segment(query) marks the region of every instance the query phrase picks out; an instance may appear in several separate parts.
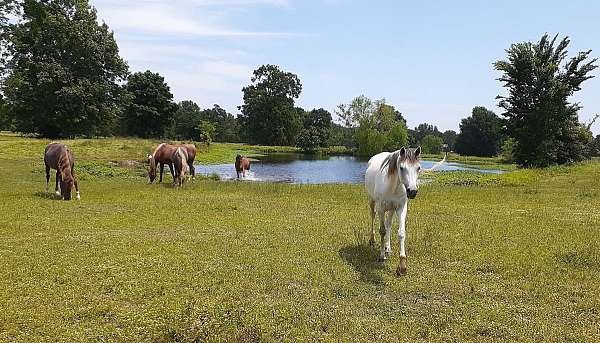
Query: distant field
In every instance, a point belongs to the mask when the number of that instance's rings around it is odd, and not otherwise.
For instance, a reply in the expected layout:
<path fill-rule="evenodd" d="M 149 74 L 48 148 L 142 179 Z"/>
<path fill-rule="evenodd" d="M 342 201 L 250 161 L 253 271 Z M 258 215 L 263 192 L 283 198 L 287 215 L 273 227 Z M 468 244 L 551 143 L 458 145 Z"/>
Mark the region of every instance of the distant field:
<path fill-rule="evenodd" d="M 377 262 L 377 251 L 366 246 L 368 213 L 362 185 L 299 185 L 201 180 L 174 190 L 169 183 L 146 185 L 143 159 L 157 141 L 130 139 L 81 140 L 67 141 L 77 155 L 82 201 L 63 202 L 44 192 L 43 148 L 49 141 L 0 135 L 0 193 L 2 197 L 0 224 L 0 341 L 32 342 L 113 341 L 177 342 L 182 341 L 286 341 L 309 340 L 340 341 L 600 341 L 600 161 L 543 170 L 520 170 L 499 176 L 476 176 L 466 173 L 445 173 L 420 189 L 418 198 L 410 202 L 407 232 L 408 276 L 396 278 L 397 238 L 393 237 L 393 256 L 385 265 Z M 262 148 L 242 145 L 215 144 L 199 158 L 202 163 L 231 161 L 237 152 L 260 153 Z"/>

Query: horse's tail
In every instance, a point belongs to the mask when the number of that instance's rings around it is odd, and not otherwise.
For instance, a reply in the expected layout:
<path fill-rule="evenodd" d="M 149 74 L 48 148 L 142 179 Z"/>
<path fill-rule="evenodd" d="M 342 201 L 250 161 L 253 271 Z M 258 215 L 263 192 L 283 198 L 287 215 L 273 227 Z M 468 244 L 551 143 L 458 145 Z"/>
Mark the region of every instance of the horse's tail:
<path fill-rule="evenodd" d="M 446 162 L 447 154 L 446 152 L 442 160 L 436 163 L 430 168 L 424 171 L 431 172 L 440 167 Z"/>
<path fill-rule="evenodd" d="M 178 147 L 177 150 L 177 155 L 178 155 L 181 162 L 181 166 L 182 170 L 184 173 L 188 173 L 189 171 L 189 167 L 187 162 L 187 158 L 186 154 L 181 147 Z"/>

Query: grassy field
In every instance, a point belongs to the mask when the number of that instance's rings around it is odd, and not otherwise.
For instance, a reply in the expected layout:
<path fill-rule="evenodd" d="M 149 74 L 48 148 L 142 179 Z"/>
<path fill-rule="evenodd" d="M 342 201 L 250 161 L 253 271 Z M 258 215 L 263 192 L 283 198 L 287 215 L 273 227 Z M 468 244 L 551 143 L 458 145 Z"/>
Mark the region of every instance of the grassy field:
<path fill-rule="evenodd" d="M 47 141 L 0 135 L 0 193 L 2 197 L 0 224 L 0 341 L 35 342 L 118 341 L 139 342 L 212 341 L 290 341 L 305 340 L 344 341 L 600 341 L 600 162 L 543 170 L 521 170 L 499 176 L 479 176 L 445 173 L 420 189 L 418 198 L 410 202 L 407 232 L 408 276 L 396 278 L 397 238 L 393 237 L 393 256 L 386 264 L 378 263 L 376 250 L 366 246 L 368 213 L 364 190 L 361 185 L 296 185 L 202 180 L 175 190 L 168 184 L 147 186 L 140 161 L 156 142 L 118 139 L 68 141 L 78 159 L 82 201 L 62 202 L 44 193 L 43 149 Z M 200 162 L 230 160 L 235 151 L 259 151 L 242 145 L 214 145 L 210 151 L 199 154 Z"/>

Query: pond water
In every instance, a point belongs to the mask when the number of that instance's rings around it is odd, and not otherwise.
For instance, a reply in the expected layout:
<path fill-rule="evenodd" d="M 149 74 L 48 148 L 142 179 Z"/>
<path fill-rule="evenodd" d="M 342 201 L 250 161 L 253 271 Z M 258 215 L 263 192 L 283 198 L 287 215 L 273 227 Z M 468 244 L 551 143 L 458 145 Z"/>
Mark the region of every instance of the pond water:
<path fill-rule="evenodd" d="M 367 166 L 368 159 L 363 159 L 352 156 L 318 156 L 284 153 L 286 154 L 271 154 L 252 160 L 250 171 L 244 180 L 249 181 L 274 182 L 305 184 L 340 183 L 358 184 L 364 182 L 364 176 Z M 196 166 L 196 172 L 205 175 L 218 174 L 222 180 L 236 179 L 234 163 L 229 164 L 201 165 Z M 504 171 L 499 170 L 470 168 L 469 166 L 448 161 L 435 171 L 454 171 L 461 170 L 485 173 L 499 174 Z M 422 168 L 427 169 L 437 162 L 422 160 L 421 164 Z"/>

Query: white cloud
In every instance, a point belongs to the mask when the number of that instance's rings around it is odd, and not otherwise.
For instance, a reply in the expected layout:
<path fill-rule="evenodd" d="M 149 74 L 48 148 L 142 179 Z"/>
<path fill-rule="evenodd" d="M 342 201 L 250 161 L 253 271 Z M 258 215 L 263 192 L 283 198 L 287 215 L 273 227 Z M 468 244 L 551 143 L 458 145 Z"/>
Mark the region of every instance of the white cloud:
<path fill-rule="evenodd" d="M 130 2 L 115 3 L 111 2 L 100 2 L 96 3 L 100 20 L 104 20 L 115 32 L 124 31 L 129 31 L 160 35 L 174 35 L 216 37 L 274 37 L 289 36 L 290 34 L 282 32 L 267 32 L 235 29 L 215 20 L 221 16 L 205 8 L 174 3 L 157 3 L 152 1 L 136 3 Z M 231 4 L 238 3 L 255 4 L 257 0 L 233 0 L 224 2 Z M 285 3 L 285 1 L 264 0 L 263 2 Z M 200 1 L 208 4 L 215 1 Z"/>

